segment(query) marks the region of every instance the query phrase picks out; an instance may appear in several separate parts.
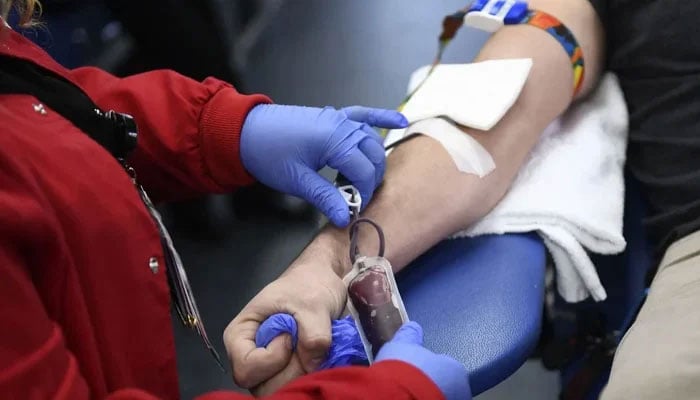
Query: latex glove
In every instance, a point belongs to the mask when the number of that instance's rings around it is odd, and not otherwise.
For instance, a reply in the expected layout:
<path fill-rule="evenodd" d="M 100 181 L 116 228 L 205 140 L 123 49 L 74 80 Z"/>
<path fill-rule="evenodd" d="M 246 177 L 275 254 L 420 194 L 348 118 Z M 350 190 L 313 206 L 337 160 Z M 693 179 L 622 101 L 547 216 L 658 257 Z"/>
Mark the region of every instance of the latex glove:
<path fill-rule="evenodd" d="M 423 347 L 423 332 L 421 326 L 415 322 L 408 322 L 399 329 L 392 340 L 384 345 L 378 353 L 375 362 L 386 360 L 399 360 L 410 364 L 421 370 L 437 385 L 448 400 L 467 400 L 472 399 L 466 369 L 462 364 L 450 357 L 436 354 Z"/>
<path fill-rule="evenodd" d="M 261 324 L 256 333 L 255 338 L 257 348 L 266 347 L 271 343 L 273 339 L 282 334 L 289 334 L 291 338 L 291 346 L 293 351 L 296 346 L 297 340 L 297 325 L 293 316 L 285 313 L 278 313 L 270 316 Z"/>
<path fill-rule="evenodd" d="M 325 361 L 317 368 L 320 370 L 363 363 L 366 364 L 368 360 L 357 328 L 351 316 L 331 321 L 331 343 Z M 258 329 L 255 336 L 255 343 L 258 348 L 265 348 L 277 337 L 284 334 L 291 335 L 292 350 L 296 347 L 297 339 L 297 325 L 294 317 L 285 313 L 277 313 L 267 318 Z"/>
<path fill-rule="evenodd" d="M 325 165 L 333 168 L 350 180 L 360 193 L 364 204 L 369 203 L 375 188 L 382 182 L 385 166 L 385 155 L 382 138 L 370 125 L 390 129 L 406 127 L 408 123 L 403 115 L 395 111 L 355 106 L 337 110 L 330 107 L 322 108 L 262 104 L 253 108 L 246 117 L 241 133 L 240 156 L 246 170 L 262 183 L 276 190 L 303 198 L 321 210 L 333 224 L 343 227 L 349 224 L 350 219 L 347 205 L 335 186 L 317 173 Z"/>

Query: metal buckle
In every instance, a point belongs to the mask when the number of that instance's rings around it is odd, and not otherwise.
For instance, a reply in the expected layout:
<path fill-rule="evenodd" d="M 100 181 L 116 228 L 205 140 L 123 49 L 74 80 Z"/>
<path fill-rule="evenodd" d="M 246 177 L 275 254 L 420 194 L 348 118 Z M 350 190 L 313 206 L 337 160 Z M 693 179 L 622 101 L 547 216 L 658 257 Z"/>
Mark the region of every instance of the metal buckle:
<path fill-rule="evenodd" d="M 138 134 L 138 128 L 135 120 L 131 115 L 110 110 L 103 114 L 105 118 L 109 120 L 114 126 L 117 142 L 118 149 L 114 149 L 116 157 L 125 159 L 137 146 Z"/>

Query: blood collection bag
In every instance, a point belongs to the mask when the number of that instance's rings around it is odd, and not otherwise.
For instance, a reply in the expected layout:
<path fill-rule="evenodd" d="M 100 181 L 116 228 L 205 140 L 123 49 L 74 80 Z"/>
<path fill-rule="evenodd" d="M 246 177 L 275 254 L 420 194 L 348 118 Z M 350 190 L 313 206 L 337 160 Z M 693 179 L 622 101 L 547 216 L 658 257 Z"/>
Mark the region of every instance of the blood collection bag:
<path fill-rule="evenodd" d="M 396 332 L 404 323 L 409 320 L 395 280 L 390 263 L 383 257 L 367 257 L 361 256 L 356 259 L 351 272 L 344 279 L 348 292 L 348 308 L 358 328 L 369 362 L 372 363 L 382 345 L 391 340 Z"/>

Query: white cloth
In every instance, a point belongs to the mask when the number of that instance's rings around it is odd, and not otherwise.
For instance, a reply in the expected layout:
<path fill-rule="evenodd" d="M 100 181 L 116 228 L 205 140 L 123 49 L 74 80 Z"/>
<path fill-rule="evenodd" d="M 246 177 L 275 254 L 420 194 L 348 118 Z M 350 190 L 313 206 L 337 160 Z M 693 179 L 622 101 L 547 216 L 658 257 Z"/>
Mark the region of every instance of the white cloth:
<path fill-rule="evenodd" d="M 612 254 L 622 252 L 626 245 L 622 233 L 624 198 L 624 167 L 627 139 L 628 113 L 617 78 L 607 73 L 596 92 L 586 100 L 574 106 L 547 128 L 507 194 L 493 210 L 481 220 L 455 237 L 535 231 L 542 237 L 555 263 L 558 290 L 564 299 L 570 302 L 582 301 L 590 295 L 599 302 L 606 298 L 606 292 L 586 251 L 602 254 Z"/>

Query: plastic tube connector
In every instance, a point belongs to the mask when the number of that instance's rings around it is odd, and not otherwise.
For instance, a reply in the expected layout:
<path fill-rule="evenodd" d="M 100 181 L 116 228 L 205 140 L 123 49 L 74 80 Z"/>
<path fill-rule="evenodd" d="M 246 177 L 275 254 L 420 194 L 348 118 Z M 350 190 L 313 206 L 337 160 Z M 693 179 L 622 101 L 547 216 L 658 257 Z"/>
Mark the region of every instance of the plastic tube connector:
<path fill-rule="evenodd" d="M 360 194 L 358 190 L 352 185 L 344 185 L 337 187 L 339 191 L 348 205 L 350 214 L 353 215 L 353 214 L 358 215 L 362 207 L 362 199 Z"/>
<path fill-rule="evenodd" d="M 464 24 L 471 27 L 488 32 L 495 32 L 505 25 L 517 24 L 524 19 L 528 12 L 528 5 L 527 1 L 521 0 L 475 0 L 464 18 Z"/>

